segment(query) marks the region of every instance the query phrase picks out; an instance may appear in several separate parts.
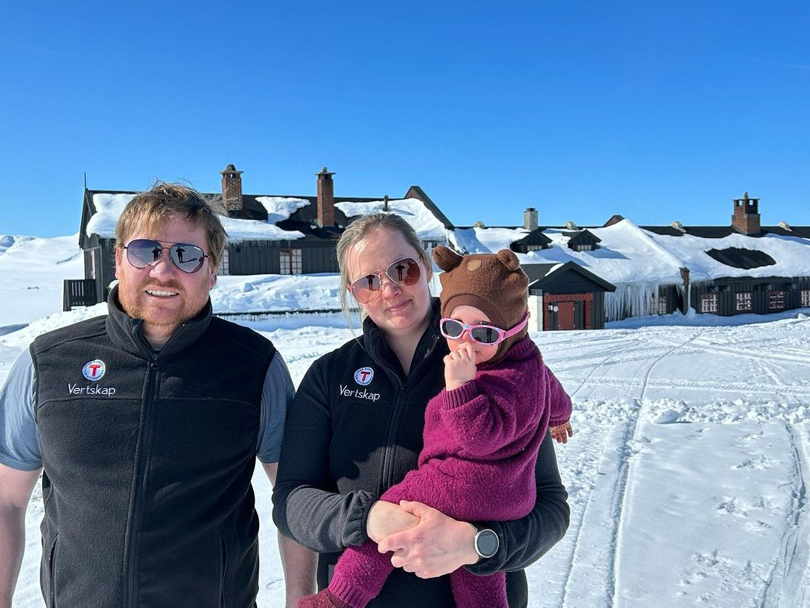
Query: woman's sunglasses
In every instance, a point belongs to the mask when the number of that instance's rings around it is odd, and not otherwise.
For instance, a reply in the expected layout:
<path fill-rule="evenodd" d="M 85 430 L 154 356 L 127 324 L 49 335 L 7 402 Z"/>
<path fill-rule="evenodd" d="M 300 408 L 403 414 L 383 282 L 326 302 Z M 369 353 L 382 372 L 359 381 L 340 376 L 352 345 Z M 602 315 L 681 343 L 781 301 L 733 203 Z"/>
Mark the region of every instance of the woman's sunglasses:
<path fill-rule="evenodd" d="M 418 262 L 411 258 L 404 258 L 395 261 L 386 268 L 383 273 L 371 273 L 357 279 L 350 284 L 350 291 L 359 304 L 369 304 L 378 298 L 381 293 L 382 279 L 383 274 L 393 282 L 405 286 L 411 286 L 417 283 L 421 276 L 421 271 Z"/>
<path fill-rule="evenodd" d="M 527 311 L 521 322 L 516 326 L 509 330 L 503 330 L 494 326 L 478 324 L 474 325 L 466 325 L 457 320 L 450 318 L 442 318 L 440 321 L 440 332 L 446 338 L 457 340 L 461 339 L 466 332 L 472 341 L 485 345 L 496 345 L 521 331 L 527 323 L 529 318 L 529 312 Z"/>
<path fill-rule="evenodd" d="M 129 263 L 137 269 L 142 269 L 155 263 L 160 257 L 164 249 L 168 249 L 171 261 L 177 268 L 186 273 L 195 273 L 203 266 L 205 258 L 211 257 L 196 245 L 181 243 L 175 243 L 167 248 L 159 241 L 148 239 L 134 239 L 121 248 L 126 249 L 126 256 Z"/>

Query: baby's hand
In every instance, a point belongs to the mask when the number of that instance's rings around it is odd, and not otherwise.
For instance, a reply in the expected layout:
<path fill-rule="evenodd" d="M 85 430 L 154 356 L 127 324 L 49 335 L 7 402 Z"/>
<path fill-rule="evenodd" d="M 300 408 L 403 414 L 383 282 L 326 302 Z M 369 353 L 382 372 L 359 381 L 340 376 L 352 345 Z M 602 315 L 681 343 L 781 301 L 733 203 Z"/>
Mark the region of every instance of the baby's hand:
<path fill-rule="evenodd" d="M 573 433 L 570 421 L 563 424 L 556 426 L 550 427 L 551 434 L 553 439 L 560 443 L 567 443 L 568 438 L 572 437 Z"/>
<path fill-rule="evenodd" d="M 444 357 L 445 371 L 445 385 L 447 390 L 453 390 L 474 379 L 476 371 L 475 358 L 475 352 L 472 346 L 468 343 L 464 343 L 456 350 Z"/>

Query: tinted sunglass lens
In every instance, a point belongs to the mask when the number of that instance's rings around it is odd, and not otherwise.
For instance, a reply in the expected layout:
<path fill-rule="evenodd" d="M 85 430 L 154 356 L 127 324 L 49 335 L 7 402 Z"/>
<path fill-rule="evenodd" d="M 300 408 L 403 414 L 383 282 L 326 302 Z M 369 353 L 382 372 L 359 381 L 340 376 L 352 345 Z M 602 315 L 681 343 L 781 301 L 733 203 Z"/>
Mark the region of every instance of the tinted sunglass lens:
<path fill-rule="evenodd" d="M 351 291 L 357 301 L 362 304 L 368 303 L 376 297 L 380 286 L 379 277 L 373 274 L 369 274 L 354 281 L 351 285 Z"/>
<path fill-rule="evenodd" d="M 162 245 L 156 241 L 144 239 L 138 239 L 130 242 L 127 246 L 127 258 L 130 264 L 135 267 L 141 269 L 153 263 L 159 258 L 162 251 Z"/>
<path fill-rule="evenodd" d="M 475 340 L 483 344 L 493 344 L 498 341 L 499 333 L 495 328 L 487 327 L 476 327 L 471 330 L 471 337 Z"/>
<path fill-rule="evenodd" d="M 170 254 L 173 262 L 179 269 L 187 273 L 193 273 L 200 269 L 204 261 L 204 252 L 198 247 L 194 245 L 184 244 L 175 244 L 170 249 Z"/>
<path fill-rule="evenodd" d="M 447 319 L 442 321 L 441 329 L 443 334 L 447 337 L 452 338 L 458 338 L 462 335 L 463 331 L 463 324 L 451 319 Z"/>
<path fill-rule="evenodd" d="M 392 281 L 406 286 L 410 286 L 415 284 L 421 276 L 421 272 L 418 263 L 414 260 L 410 258 L 407 258 L 393 262 L 386 270 L 386 274 Z"/>

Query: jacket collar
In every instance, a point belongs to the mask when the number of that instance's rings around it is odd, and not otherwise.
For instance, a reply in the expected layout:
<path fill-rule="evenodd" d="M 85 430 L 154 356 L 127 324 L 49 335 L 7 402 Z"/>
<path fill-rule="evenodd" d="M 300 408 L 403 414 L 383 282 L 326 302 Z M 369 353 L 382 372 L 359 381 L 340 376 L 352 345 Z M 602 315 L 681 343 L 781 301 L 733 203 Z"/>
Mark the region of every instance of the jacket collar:
<path fill-rule="evenodd" d="M 108 300 L 108 313 L 106 321 L 106 327 L 108 334 L 115 344 L 127 352 L 145 359 L 151 359 L 155 352 L 144 335 L 143 330 L 144 321 L 130 316 L 121 306 L 118 296 L 118 285 L 111 290 Z M 212 307 L 209 299 L 198 315 L 182 324 L 159 351 L 161 357 L 174 354 L 183 350 L 201 338 L 210 325 L 212 317 Z"/>
<path fill-rule="evenodd" d="M 364 348 L 377 363 L 396 371 L 400 377 L 404 376 L 400 363 L 388 345 L 383 333 L 379 327 L 367 316 L 363 321 L 363 334 L 362 339 Z M 412 360 L 411 371 L 423 360 L 429 357 L 433 352 L 438 344 L 445 345 L 439 330 L 439 323 L 441 316 L 439 298 L 432 298 L 431 304 L 430 319 L 428 325 L 420 339 Z"/>

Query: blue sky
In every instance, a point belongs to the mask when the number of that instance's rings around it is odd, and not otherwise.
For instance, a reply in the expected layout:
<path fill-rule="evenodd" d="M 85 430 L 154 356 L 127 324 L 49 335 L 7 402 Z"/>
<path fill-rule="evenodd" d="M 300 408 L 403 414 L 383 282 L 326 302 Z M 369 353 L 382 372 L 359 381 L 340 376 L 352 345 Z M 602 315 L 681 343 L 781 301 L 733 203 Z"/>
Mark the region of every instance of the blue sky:
<path fill-rule="evenodd" d="M 202 191 L 219 191 L 221 170 L 230 162 L 242 170 L 245 193 L 315 194 L 315 173 L 325 165 L 335 172 L 336 196 L 402 196 L 411 184 L 419 184 L 456 224 L 521 224 L 524 207 L 537 207 L 541 224 L 600 225 L 616 212 L 642 224 L 729 224 L 733 200 L 746 191 L 759 198 L 763 224 L 810 225 L 810 6 L 805 2 L 545 2 L 412 1 L 405 3 L 300 1 L 296 2 L 58 2 L 14 3 L 3 8 L 0 32 L 0 234 L 57 235 L 78 231 L 84 172 L 91 189 L 145 189 L 154 179 L 187 180 Z"/>

